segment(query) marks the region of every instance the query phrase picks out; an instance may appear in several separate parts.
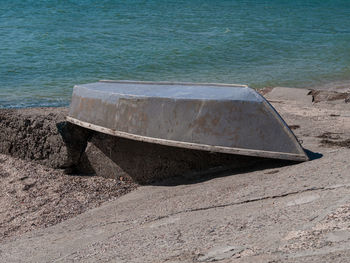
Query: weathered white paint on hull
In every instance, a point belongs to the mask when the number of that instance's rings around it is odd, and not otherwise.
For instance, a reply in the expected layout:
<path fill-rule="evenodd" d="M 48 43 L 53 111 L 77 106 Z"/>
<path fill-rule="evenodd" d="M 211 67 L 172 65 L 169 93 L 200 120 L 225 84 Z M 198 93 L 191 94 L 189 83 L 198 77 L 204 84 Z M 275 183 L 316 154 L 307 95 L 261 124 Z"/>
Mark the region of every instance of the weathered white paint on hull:
<path fill-rule="evenodd" d="M 108 134 L 141 141 L 185 148 L 244 155 L 303 161 L 308 160 L 307 156 L 292 132 L 271 105 L 260 95 L 255 91 L 244 85 L 225 84 L 150 82 L 116 81 L 99 81 L 101 82 L 75 86 L 73 92 L 69 115 L 67 120 L 77 125 Z"/>

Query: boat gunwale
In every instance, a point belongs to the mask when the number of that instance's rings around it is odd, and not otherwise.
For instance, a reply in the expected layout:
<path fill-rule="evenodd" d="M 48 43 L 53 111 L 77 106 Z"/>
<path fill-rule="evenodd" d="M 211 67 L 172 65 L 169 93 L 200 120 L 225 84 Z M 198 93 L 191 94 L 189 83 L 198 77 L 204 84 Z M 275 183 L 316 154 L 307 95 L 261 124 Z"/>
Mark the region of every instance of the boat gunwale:
<path fill-rule="evenodd" d="M 220 83 L 214 83 L 186 82 L 181 82 L 161 81 L 143 81 L 123 80 L 107 80 L 103 79 L 98 81 L 98 82 L 107 83 L 111 83 L 130 84 L 140 84 L 159 85 L 184 85 L 203 86 L 213 86 L 232 87 L 245 87 L 249 88 L 249 86 L 245 84 L 240 84 Z"/>
<path fill-rule="evenodd" d="M 143 136 L 115 130 L 79 120 L 69 116 L 66 116 L 66 120 L 69 122 L 79 126 L 103 133 L 128 139 L 145 142 L 175 147 L 213 152 L 242 155 L 248 156 L 270 158 L 287 160 L 296 161 L 307 161 L 308 158 L 304 151 L 300 154 L 296 154 L 279 152 L 259 150 L 239 148 L 209 145 L 178 141 L 171 140 L 151 137 Z M 293 140 L 296 140 L 295 136 L 293 136 Z M 302 147 L 299 145 L 300 149 Z"/>

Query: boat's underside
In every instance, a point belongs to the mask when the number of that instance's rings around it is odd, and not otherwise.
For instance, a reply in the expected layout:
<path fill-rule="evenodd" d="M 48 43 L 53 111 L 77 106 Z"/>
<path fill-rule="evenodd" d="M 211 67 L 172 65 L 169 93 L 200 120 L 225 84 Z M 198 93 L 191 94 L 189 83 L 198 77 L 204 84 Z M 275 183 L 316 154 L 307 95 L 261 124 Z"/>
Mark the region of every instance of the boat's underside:
<path fill-rule="evenodd" d="M 141 141 L 185 148 L 243 155 L 302 161 L 309 159 L 292 132 L 270 104 L 260 95 L 246 86 L 234 85 L 179 83 L 121 82 L 103 81 L 96 83 L 75 86 L 74 88 L 70 110 L 67 120 L 80 126 L 108 134 Z"/>

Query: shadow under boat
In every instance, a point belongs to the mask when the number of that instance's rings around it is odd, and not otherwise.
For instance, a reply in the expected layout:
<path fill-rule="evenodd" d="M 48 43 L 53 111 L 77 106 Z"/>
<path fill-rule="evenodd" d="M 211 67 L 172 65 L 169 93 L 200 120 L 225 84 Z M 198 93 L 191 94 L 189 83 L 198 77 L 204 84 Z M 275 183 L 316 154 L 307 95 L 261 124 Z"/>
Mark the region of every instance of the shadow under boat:
<path fill-rule="evenodd" d="M 109 135 L 93 131 L 89 138 L 87 145 L 75 167 L 74 172 L 124 180 L 128 180 L 142 184 L 147 184 L 169 186 L 183 184 L 191 184 L 210 180 L 214 178 L 237 174 L 242 174 L 253 171 L 270 169 L 297 164 L 299 162 L 295 161 L 238 155 L 212 152 L 174 147 L 132 140 Z M 318 158 L 322 155 L 307 151 L 310 156 L 317 156 Z"/>

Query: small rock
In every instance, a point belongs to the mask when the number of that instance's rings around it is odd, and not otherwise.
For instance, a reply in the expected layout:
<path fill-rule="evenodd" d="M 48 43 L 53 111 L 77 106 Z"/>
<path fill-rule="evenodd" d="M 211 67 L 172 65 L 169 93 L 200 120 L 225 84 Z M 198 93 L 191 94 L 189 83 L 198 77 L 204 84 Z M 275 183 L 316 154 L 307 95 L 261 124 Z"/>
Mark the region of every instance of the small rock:
<path fill-rule="evenodd" d="M 36 183 L 35 181 L 30 181 L 32 182 L 27 182 L 23 187 L 22 189 L 25 191 L 26 191 L 33 187 Z"/>

